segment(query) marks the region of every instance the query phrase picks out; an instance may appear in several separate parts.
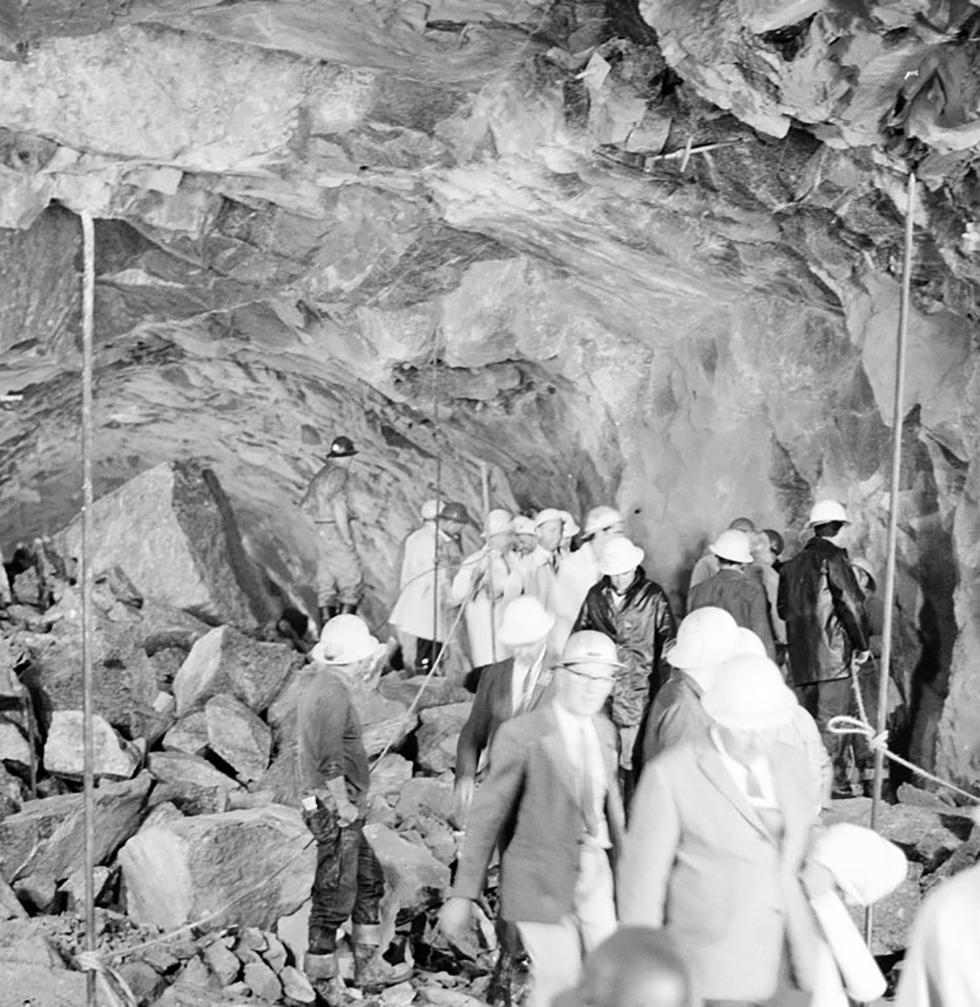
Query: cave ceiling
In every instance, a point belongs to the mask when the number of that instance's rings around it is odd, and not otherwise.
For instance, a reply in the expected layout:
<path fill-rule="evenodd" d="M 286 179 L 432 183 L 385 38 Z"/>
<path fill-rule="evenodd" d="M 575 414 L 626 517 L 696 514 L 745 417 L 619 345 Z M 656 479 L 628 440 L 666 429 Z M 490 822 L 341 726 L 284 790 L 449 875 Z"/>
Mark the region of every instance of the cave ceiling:
<path fill-rule="evenodd" d="M 291 507 L 336 430 L 363 444 L 364 531 L 390 564 L 387 540 L 409 529 L 438 472 L 443 491 L 479 505 L 479 460 L 490 465 L 499 502 L 527 507 L 617 499 L 672 586 L 722 512 L 748 511 L 790 527 L 817 492 L 834 493 L 863 515 L 869 543 L 883 527 L 906 176 L 917 171 L 908 408 L 935 490 L 932 511 L 947 524 L 976 452 L 975 298 L 980 274 L 978 187 L 980 8 L 966 0 L 640 0 L 432 0 L 230 2 L 6 0 L 0 7 L 0 391 L 21 399 L 0 407 L 3 542 L 57 528 L 77 509 L 81 245 L 78 211 L 96 218 L 96 492 L 165 459 L 195 455 L 215 467 L 240 511 L 249 537 L 303 548 Z M 924 492 L 911 474 L 907 486 L 918 508 Z"/>

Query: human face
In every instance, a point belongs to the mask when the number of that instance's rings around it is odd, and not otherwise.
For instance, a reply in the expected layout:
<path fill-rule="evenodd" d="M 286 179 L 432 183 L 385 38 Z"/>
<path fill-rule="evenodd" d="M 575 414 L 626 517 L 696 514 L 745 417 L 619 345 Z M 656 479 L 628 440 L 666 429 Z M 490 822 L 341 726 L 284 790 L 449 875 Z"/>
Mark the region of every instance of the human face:
<path fill-rule="evenodd" d="M 493 534 L 488 537 L 487 542 L 489 547 L 494 550 L 501 553 L 507 552 L 511 547 L 513 543 L 513 536 L 512 532 L 508 531 Z"/>
<path fill-rule="evenodd" d="M 537 545 L 538 541 L 536 534 L 521 534 L 516 537 L 516 544 L 518 551 L 524 555 L 528 555 L 533 552 Z"/>
<path fill-rule="evenodd" d="M 737 730 L 719 726 L 719 735 L 726 752 L 736 761 L 747 766 L 758 758 L 767 756 L 778 740 L 778 732 L 774 730 L 754 731 Z"/>
<path fill-rule="evenodd" d="M 557 700 L 563 708 L 574 715 L 584 717 L 592 717 L 601 710 L 611 690 L 614 679 L 614 668 L 597 662 L 588 662 L 558 669 L 556 676 Z"/>
<path fill-rule="evenodd" d="M 558 546 L 561 540 L 561 536 L 563 523 L 560 519 L 554 519 L 541 523 L 536 529 L 536 534 L 538 542 L 542 548 L 549 552 L 553 552 Z"/>
<path fill-rule="evenodd" d="M 634 569 L 625 573 L 610 575 L 610 581 L 615 591 L 621 594 L 625 592 L 630 586 L 635 578 L 636 570 Z"/>

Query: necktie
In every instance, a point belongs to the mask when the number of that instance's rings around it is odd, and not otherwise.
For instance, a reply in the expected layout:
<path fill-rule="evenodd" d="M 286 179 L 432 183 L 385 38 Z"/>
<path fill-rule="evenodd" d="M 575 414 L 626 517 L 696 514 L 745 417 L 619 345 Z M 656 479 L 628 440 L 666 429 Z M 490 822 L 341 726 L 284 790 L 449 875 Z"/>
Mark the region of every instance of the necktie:
<path fill-rule="evenodd" d="M 590 837 L 598 836 L 599 824 L 596 806 L 596 797 L 594 785 L 592 749 L 591 740 L 588 733 L 592 728 L 588 721 L 583 721 L 580 734 L 581 769 L 580 792 L 580 801 L 587 832 Z"/>
<path fill-rule="evenodd" d="M 527 668 L 523 683 L 521 699 L 518 712 L 523 713 L 529 711 L 534 688 L 534 663 Z"/>

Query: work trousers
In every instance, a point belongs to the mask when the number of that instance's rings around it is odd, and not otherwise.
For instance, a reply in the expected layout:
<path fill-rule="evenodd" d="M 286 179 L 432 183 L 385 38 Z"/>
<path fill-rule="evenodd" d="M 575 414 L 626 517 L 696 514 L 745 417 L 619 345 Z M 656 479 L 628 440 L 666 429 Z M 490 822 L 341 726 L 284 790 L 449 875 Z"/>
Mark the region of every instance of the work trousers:
<path fill-rule="evenodd" d="M 442 642 L 422 638 L 418 638 L 416 647 L 415 664 L 416 673 L 423 674 L 428 672 L 439 657 L 444 646 Z M 444 667 L 441 663 L 440 668 L 444 671 Z"/>
<path fill-rule="evenodd" d="M 848 751 L 852 753 L 855 767 L 862 778 L 870 778 L 873 771 L 874 757 L 865 737 L 854 735 L 837 735 L 826 729 L 831 718 L 842 715 L 857 716 L 858 710 L 850 676 L 836 680 L 809 684 L 797 689 L 801 704 L 814 717 L 829 755 L 833 770 L 835 792 L 850 791 L 851 784 L 848 773 Z M 869 710 L 869 715 L 873 718 L 875 714 Z"/>
<path fill-rule="evenodd" d="M 306 816 L 307 823 L 317 840 L 317 863 L 311 895 L 312 899 L 308 930 L 310 952 L 316 954 L 328 954 L 334 952 L 337 929 L 351 916 L 355 924 L 371 925 L 380 922 L 380 903 L 384 893 L 384 880 L 381 866 L 372 848 L 363 835 L 363 820 L 346 827 L 338 826 L 334 812 L 322 808 Z"/>
<path fill-rule="evenodd" d="M 341 538 L 336 525 L 332 523 L 317 523 L 317 604 L 321 608 L 337 605 L 358 605 L 363 593 L 363 577 L 359 558 L 355 549 Z"/>
<path fill-rule="evenodd" d="M 516 925 L 531 963 L 533 985 L 525 1007 L 550 1007 L 554 998 L 578 981 L 584 956 L 614 932 L 617 926 L 613 892 L 613 879 L 607 851 L 590 844 L 583 844 L 572 912 L 556 923 L 546 923 L 518 921 Z"/>

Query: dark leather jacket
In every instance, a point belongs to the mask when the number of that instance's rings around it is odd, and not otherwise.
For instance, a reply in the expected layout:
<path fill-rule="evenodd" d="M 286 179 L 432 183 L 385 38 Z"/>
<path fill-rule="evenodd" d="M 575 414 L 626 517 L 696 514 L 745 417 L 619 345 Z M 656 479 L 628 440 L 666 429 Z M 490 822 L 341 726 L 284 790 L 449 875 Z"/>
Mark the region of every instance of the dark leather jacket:
<path fill-rule="evenodd" d="M 814 538 L 794 557 L 781 567 L 777 605 L 778 615 L 785 620 L 791 679 L 798 685 L 837 678 L 848 673 L 852 653 L 869 648 L 864 629 L 864 599 L 849 563 L 847 552 L 826 539 Z"/>
<path fill-rule="evenodd" d="M 652 697 L 667 678 L 670 669 L 664 665 L 663 655 L 676 636 L 676 625 L 667 597 L 660 586 L 646 577 L 642 567 L 638 567 L 633 581 L 625 593 L 622 606 L 617 608 L 612 599 L 614 592 L 609 577 L 605 576 L 589 590 L 573 630 L 594 630 L 604 633 L 616 642 L 620 659 L 626 666 L 618 676 L 612 692 L 612 720 L 618 726 L 633 726 L 640 723 Z"/>

